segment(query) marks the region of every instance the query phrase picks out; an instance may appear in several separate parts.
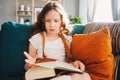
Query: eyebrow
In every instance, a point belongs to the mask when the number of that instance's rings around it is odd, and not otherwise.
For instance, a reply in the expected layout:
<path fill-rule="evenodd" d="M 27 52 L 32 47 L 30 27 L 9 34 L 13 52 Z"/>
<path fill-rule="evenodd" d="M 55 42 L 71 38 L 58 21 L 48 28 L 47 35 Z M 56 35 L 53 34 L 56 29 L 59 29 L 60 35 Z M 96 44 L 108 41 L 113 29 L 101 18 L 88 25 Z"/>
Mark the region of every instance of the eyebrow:
<path fill-rule="evenodd" d="M 60 20 L 60 18 L 53 18 L 56 20 Z M 45 18 L 45 20 L 49 19 L 51 18 Z"/>

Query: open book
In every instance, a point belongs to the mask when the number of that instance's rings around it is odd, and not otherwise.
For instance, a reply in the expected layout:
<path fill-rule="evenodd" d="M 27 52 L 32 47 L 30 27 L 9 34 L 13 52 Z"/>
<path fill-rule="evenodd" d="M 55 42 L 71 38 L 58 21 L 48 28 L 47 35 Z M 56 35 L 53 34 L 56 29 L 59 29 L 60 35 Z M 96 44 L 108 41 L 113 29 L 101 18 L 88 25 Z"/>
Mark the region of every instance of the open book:
<path fill-rule="evenodd" d="M 72 72 L 76 72 L 82 74 L 82 71 L 79 69 L 75 67 L 71 64 L 65 62 L 59 61 L 52 61 L 50 62 L 36 63 L 35 66 L 28 70 L 25 75 L 26 79 L 27 80 L 32 80 L 46 78 L 53 77 L 57 74 L 55 74 L 55 69 L 58 69 Z"/>

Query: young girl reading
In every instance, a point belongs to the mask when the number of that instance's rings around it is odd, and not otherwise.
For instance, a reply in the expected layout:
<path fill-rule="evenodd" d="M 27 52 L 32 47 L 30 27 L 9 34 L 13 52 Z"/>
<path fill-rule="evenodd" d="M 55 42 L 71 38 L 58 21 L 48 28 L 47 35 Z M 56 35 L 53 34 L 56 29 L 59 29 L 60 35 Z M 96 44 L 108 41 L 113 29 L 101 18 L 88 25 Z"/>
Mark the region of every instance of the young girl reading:
<path fill-rule="evenodd" d="M 27 59 L 25 59 L 26 64 L 25 65 L 25 69 L 27 70 L 32 67 L 38 57 L 41 58 L 43 58 L 42 49 L 42 38 L 40 34 L 42 32 L 44 33 L 45 39 L 44 52 L 47 58 L 63 61 L 67 61 L 65 48 L 61 38 L 60 34 L 62 34 L 66 40 L 66 42 L 70 49 L 70 44 L 72 40 L 72 37 L 64 33 L 69 33 L 67 27 L 69 27 L 69 21 L 67 16 L 64 10 L 60 4 L 56 2 L 48 2 L 39 14 L 37 18 L 37 22 L 34 24 L 33 28 L 33 32 L 31 38 L 29 39 L 30 43 L 29 46 L 29 50 L 28 54 L 26 53 L 24 53 Z M 91 80 L 89 74 L 85 72 L 83 74 L 71 73 L 68 75 L 61 75 L 61 76 L 50 79 L 51 80 Z M 74 65 L 75 67 L 79 68 L 83 71 L 85 71 L 85 66 L 81 61 L 77 60 L 72 61 L 72 59 L 70 63 Z"/>

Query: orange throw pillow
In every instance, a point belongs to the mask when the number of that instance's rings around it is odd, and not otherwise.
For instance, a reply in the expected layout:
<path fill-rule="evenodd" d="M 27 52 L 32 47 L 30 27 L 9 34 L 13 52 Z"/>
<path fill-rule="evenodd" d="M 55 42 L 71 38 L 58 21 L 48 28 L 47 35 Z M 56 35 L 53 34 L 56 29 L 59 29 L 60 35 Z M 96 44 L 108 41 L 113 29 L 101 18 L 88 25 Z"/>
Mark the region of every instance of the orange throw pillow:
<path fill-rule="evenodd" d="M 83 62 L 86 66 L 86 70 L 90 75 L 92 79 L 93 80 L 112 80 L 113 66 L 114 65 L 113 60 L 112 50 L 111 39 L 109 29 L 108 27 L 105 27 L 95 32 L 90 33 L 86 34 L 77 34 L 73 35 L 73 40 L 71 46 L 72 53 L 73 57 L 75 60 L 79 60 Z"/>

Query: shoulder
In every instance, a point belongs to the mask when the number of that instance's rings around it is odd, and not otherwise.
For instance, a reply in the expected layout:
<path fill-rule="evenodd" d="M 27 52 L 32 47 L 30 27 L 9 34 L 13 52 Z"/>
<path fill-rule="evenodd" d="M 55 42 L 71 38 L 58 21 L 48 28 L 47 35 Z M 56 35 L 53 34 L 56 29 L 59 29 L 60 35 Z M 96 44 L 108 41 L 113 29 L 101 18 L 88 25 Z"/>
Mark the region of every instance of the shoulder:
<path fill-rule="evenodd" d="M 31 38 L 35 38 L 40 36 L 39 33 L 36 33 L 36 34 L 31 37 Z"/>
<path fill-rule="evenodd" d="M 42 39 L 40 33 L 38 33 L 34 35 L 29 39 L 30 42 L 36 49 L 39 48 L 40 44 L 42 43 Z"/>
<path fill-rule="evenodd" d="M 30 37 L 33 38 L 42 38 L 41 34 L 39 33 L 37 33 L 32 36 Z M 45 31 L 41 33 L 45 34 L 43 35 L 46 36 L 46 32 Z"/>
<path fill-rule="evenodd" d="M 40 33 L 36 33 L 36 34 L 32 36 L 29 40 L 32 40 L 37 41 L 41 40 L 41 36 Z"/>

